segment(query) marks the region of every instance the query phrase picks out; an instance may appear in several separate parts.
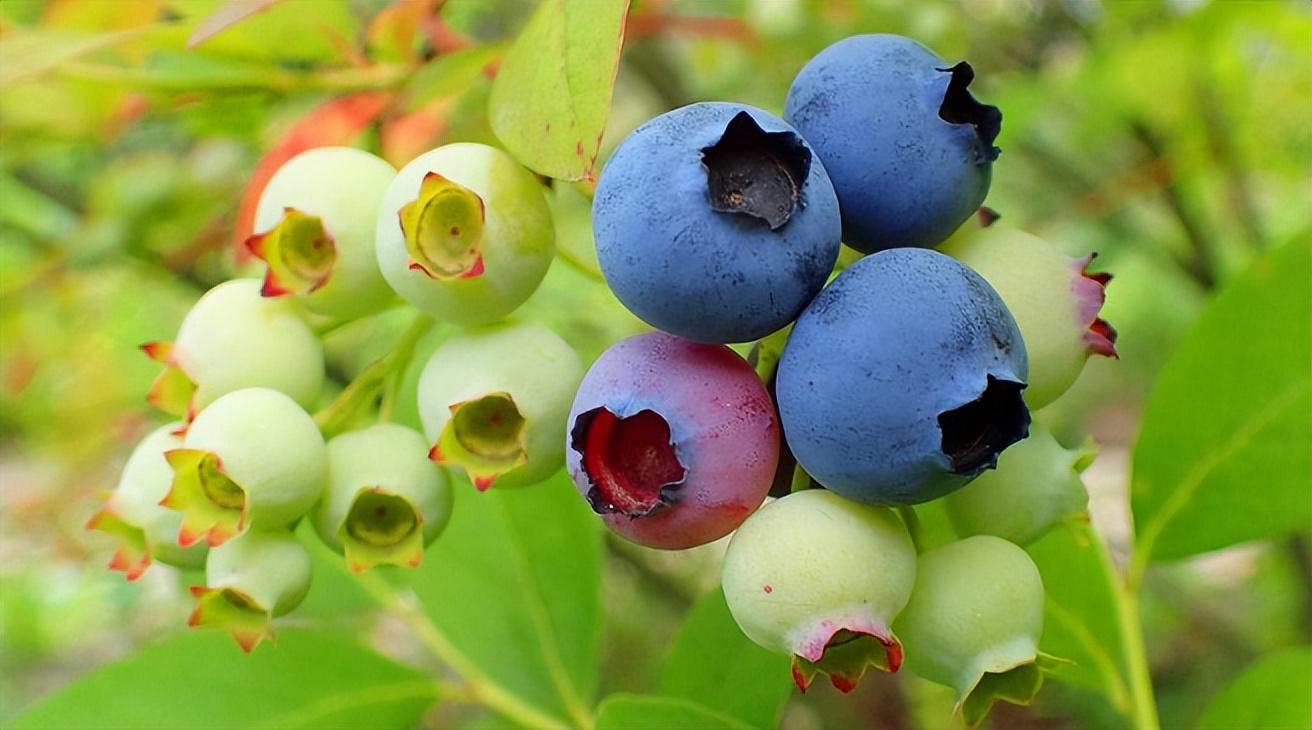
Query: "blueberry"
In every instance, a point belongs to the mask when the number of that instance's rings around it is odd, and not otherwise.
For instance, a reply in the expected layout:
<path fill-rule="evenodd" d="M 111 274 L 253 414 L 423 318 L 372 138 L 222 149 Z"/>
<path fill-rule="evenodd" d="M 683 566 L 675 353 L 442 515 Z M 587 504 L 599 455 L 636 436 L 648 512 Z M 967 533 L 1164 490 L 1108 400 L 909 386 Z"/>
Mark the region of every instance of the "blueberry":
<path fill-rule="evenodd" d="M 874 34 L 849 37 L 827 48 L 807 63 L 790 85 L 784 117 L 808 140 L 830 175 L 841 205 L 844 243 L 865 253 L 901 246 L 931 247 L 943 241 L 982 203 L 989 188 L 992 163 L 1000 151 L 992 144 L 1000 129 L 1001 113 L 994 107 L 978 103 L 966 89 L 975 74 L 968 63 L 948 64 L 918 42 L 896 35 Z"/>
<path fill-rule="evenodd" d="M 937 498 L 962 486 L 986 468 L 994 468 L 1000 451 L 1027 435 L 1030 416 L 1021 396 L 1027 370 L 1026 348 L 1016 324 L 1000 297 L 978 274 L 949 257 L 928 249 L 891 249 L 863 258 L 840 274 L 800 316 L 786 344 L 777 375 L 777 397 L 786 439 L 799 463 L 821 484 L 853 500 L 884 505 L 914 504 Z"/>
<path fill-rule="evenodd" d="M 836 196 L 822 165 L 796 131 L 773 115 L 752 107 L 726 103 L 697 103 L 668 112 L 641 126 L 622 143 L 603 171 L 594 197 L 593 220 L 599 261 L 606 280 L 621 302 L 640 318 L 658 328 L 702 343 L 745 342 L 768 334 L 791 322 L 823 285 L 837 258 L 841 227 Z"/>
<path fill-rule="evenodd" d="M 765 499 L 778 460 L 779 425 L 769 395 L 749 364 L 724 345 L 699 344 L 658 331 L 624 339 L 603 353 L 585 375 L 570 412 L 565 462 L 578 490 L 611 529 L 626 539 L 655 548 L 683 549 L 713 541 L 736 529 Z"/>

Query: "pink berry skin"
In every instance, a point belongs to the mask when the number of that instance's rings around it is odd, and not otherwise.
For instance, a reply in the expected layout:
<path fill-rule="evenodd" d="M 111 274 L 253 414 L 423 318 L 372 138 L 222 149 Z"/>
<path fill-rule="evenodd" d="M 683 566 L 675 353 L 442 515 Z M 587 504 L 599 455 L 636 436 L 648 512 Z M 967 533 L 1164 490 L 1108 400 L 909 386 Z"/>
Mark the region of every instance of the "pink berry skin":
<path fill-rule="evenodd" d="M 604 352 L 583 378 L 570 413 L 565 462 L 577 489 L 612 531 L 633 542 L 660 549 L 685 549 L 710 542 L 730 533 L 761 505 L 770 487 L 779 454 L 779 427 L 771 399 L 750 365 L 726 346 L 696 343 L 658 331 L 626 338 Z"/>

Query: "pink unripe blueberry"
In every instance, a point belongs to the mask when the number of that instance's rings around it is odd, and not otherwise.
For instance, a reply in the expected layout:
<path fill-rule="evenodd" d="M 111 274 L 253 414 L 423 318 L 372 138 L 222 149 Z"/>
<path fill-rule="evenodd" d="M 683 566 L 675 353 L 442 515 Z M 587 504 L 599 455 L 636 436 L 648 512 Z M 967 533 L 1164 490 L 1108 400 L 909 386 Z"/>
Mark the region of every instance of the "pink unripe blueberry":
<path fill-rule="evenodd" d="M 902 661 L 902 645 L 890 627 L 909 599 L 916 576 L 916 551 L 902 521 L 889 509 L 852 502 L 826 490 L 814 489 L 791 494 L 764 506 L 738 529 L 731 541 L 723 565 L 722 582 L 729 609 L 743 632 L 763 648 L 793 656 L 793 680 L 804 691 L 818 672 L 828 674 L 833 685 L 846 693 L 855 687 L 869 666 L 896 672 Z"/>
<path fill-rule="evenodd" d="M 680 549 L 701 545 L 727 535 L 760 506 L 769 489 L 779 454 L 779 428 L 771 399 L 750 365 L 724 345 L 699 344 L 659 331 L 632 336 L 604 351 L 585 376 L 570 411 L 566 463 L 578 490 L 612 530 L 632 541 L 655 548 Z"/>

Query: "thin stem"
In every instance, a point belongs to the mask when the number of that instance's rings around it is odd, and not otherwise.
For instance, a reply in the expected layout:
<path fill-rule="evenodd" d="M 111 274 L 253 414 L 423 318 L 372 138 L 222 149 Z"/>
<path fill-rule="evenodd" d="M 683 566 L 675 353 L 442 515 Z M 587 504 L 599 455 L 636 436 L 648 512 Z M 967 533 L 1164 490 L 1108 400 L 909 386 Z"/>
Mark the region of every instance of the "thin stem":
<path fill-rule="evenodd" d="M 1138 551 L 1132 556 L 1129 573 L 1123 581 L 1114 563 L 1108 547 L 1100 532 L 1091 523 L 1087 533 L 1104 568 L 1115 605 L 1119 636 L 1126 664 L 1127 678 L 1131 696 L 1134 727 L 1138 730 L 1160 730 L 1160 726 L 1152 684 L 1138 604 L 1142 577 L 1142 567 L 1136 569 Z"/>
<path fill-rule="evenodd" d="M 325 436 L 331 436 L 348 427 L 364 409 L 372 405 L 378 397 L 380 390 L 401 380 L 398 372 L 403 373 L 410 363 L 418 342 L 435 323 L 429 315 L 418 314 L 390 352 L 368 366 L 328 405 L 315 414 L 315 421 Z M 392 408 L 390 400 L 386 405 L 389 418 Z M 392 400 L 396 397 L 393 391 Z"/>
<path fill-rule="evenodd" d="M 897 510 L 905 524 L 917 553 L 918 554 L 924 551 L 922 536 L 921 522 L 913 507 L 909 506 L 899 506 Z"/>
<path fill-rule="evenodd" d="M 790 488 L 790 493 L 795 493 L 807 490 L 811 488 L 812 478 L 799 464 L 794 467 Z"/>
<path fill-rule="evenodd" d="M 457 648 L 449 639 L 413 602 L 404 597 L 392 586 L 371 571 L 356 576 L 360 585 L 381 605 L 402 619 L 430 652 L 464 679 L 463 691 L 457 696 L 484 705 L 521 726 L 532 728 L 562 728 L 568 726 L 563 720 L 521 700 L 514 694 L 488 676 Z"/>

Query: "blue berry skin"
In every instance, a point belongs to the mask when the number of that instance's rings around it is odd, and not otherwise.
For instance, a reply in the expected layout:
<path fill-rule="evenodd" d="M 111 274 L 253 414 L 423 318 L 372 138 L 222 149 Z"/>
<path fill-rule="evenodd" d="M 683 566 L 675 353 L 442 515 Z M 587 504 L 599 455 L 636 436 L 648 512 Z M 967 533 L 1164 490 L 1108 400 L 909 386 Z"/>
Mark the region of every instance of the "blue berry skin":
<path fill-rule="evenodd" d="M 981 205 L 989 189 L 992 163 L 999 151 L 992 145 L 1002 122 L 998 109 L 977 103 L 964 88 L 974 76 L 968 64 L 950 65 L 915 41 L 898 35 L 872 34 L 849 37 L 828 47 L 806 64 L 793 81 L 786 100 L 785 115 L 814 148 L 830 176 L 841 204 L 844 243 L 864 253 L 902 246 L 932 247 L 943 241 Z M 944 100 L 955 77 L 951 95 Z M 948 122 L 942 114 L 960 123 Z"/>
<path fill-rule="evenodd" d="M 786 439 L 801 466 L 822 485 L 850 499 L 878 505 L 907 505 L 935 499 L 963 486 L 984 469 L 994 468 L 1001 450 L 1027 436 L 1030 416 L 1021 396 L 1027 373 L 1026 349 L 1016 324 L 1000 297 L 978 274 L 947 256 L 929 249 L 902 248 L 880 252 L 857 261 L 823 290 L 799 318 L 787 342 L 777 372 L 777 398 Z"/>
<path fill-rule="evenodd" d="M 841 228 L 838 201 L 822 164 L 795 130 L 775 116 L 753 107 L 728 103 L 696 103 L 658 116 L 637 129 L 621 144 L 602 172 L 591 208 L 599 261 L 608 284 L 623 304 L 644 321 L 665 331 L 702 343 L 746 342 L 762 337 L 790 323 L 823 286 L 838 256 Z M 790 189 L 787 200 L 765 198 L 755 213 L 732 209 L 709 180 L 716 172 L 748 195 Z M 757 154 L 758 163 L 770 165 L 749 170 L 748 185 L 729 179 L 744 170 L 731 169 L 734 150 Z"/>

